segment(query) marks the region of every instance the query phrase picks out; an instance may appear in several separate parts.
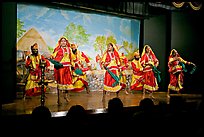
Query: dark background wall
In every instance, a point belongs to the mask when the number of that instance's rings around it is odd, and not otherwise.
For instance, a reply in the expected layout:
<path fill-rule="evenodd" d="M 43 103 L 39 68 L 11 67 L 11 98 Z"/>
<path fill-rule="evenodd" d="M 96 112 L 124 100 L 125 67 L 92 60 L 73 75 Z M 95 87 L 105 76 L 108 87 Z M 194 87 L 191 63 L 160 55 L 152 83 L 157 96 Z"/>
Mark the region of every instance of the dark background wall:
<path fill-rule="evenodd" d="M 152 17 L 144 21 L 144 45 L 146 44 L 150 45 L 153 51 L 157 57 L 159 61 L 159 64 L 158 69 L 162 72 L 161 74 L 161 78 L 162 80 L 160 84 L 159 82 L 159 90 L 166 91 L 167 87 L 166 85 L 167 81 L 166 82 L 167 77 L 167 73 L 166 72 L 167 68 L 166 61 L 166 50 L 167 52 L 166 45 L 166 40 L 167 42 L 166 35 L 166 29 L 168 24 L 166 22 L 166 16 L 164 15 L 157 15 L 159 16 Z"/>
<path fill-rule="evenodd" d="M 2 3 L 1 6 L 2 11 L 1 16 L 2 27 L 1 28 L 2 32 L 1 36 L 2 36 L 1 44 L 1 48 L 0 53 L 1 57 L 1 91 L 0 95 L 2 103 L 4 103 L 13 102 L 13 101 L 16 97 L 16 77 L 15 79 L 16 73 L 16 32 L 17 28 L 16 21 L 17 16 L 16 11 L 16 4 L 11 2 L 7 3 Z"/>
<path fill-rule="evenodd" d="M 202 52 L 203 40 L 202 31 L 203 33 L 203 24 L 202 20 L 203 16 L 203 10 L 197 11 L 190 10 L 184 11 L 164 11 L 159 8 L 156 8 L 148 12 L 157 11 L 157 12 L 146 18 L 146 11 L 147 5 L 140 4 L 139 2 L 138 6 L 140 10 L 135 14 L 135 19 L 137 15 L 137 17 L 141 18 L 141 27 L 140 50 L 141 52 L 144 44 L 149 44 L 153 50 L 160 62 L 159 69 L 162 73 L 161 74 L 162 81 L 163 82 L 159 83 L 160 91 L 166 91 L 168 86 L 169 78 L 167 63 L 171 48 L 176 48 L 183 59 L 193 62 L 197 65 L 197 69 L 195 73 L 191 75 L 187 73 L 185 75 L 184 84 L 185 92 L 190 93 L 201 93 L 204 91 L 203 80 L 204 76 L 203 65 L 204 53 Z M 1 16 L 2 26 L 1 54 L 1 85 L 2 89 L 0 94 L 2 103 L 6 103 L 13 102 L 16 96 L 16 43 L 16 2 L 6 2 L 1 4 L 2 12 Z M 124 9 L 119 9 L 116 7 L 113 8 L 119 13 Z M 138 8 L 135 8 L 134 11 Z M 127 8 L 126 10 L 128 12 Z"/>
<path fill-rule="evenodd" d="M 184 12 L 173 12 L 172 15 L 172 29 L 171 38 L 172 36 L 171 46 L 172 48 L 176 48 L 179 53 L 185 60 L 193 62 L 197 65 L 197 70 L 194 75 L 189 75 L 188 72 L 185 76 L 185 83 L 186 91 L 189 92 L 197 92 L 197 91 L 202 93 L 204 88 L 203 83 L 204 72 L 203 70 L 204 66 L 203 64 L 204 54 L 202 49 L 203 45 L 203 38 L 204 38 L 202 34 L 203 32 L 203 20 L 202 22 L 203 14 L 203 9 L 199 12 L 191 11 L 186 13 Z"/>
<path fill-rule="evenodd" d="M 170 52 L 173 48 L 177 50 L 180 55 L 184 60 L 192 62 L 197 65 L 197 69 L 193 75 L 189 74 L 191 67 L 189 67 L 189 71 L 186 73 L 184 73 L 184 85 L 185 93 L 202 93 L 204 87 L 202 86 L 203 82 L 202 78 L 203 78 L 204 74 L 203 70 L 203 59 L 204 59 L 202 50 L 203 40 L 202 31 L 203 33 L 203 20 L 202 22 L 203 15 L 203 11 L 195 11 L 189 10 L 191 11 L 171 11 L 173 12 L 167 11 L 166 13 L 162 12 L 160 14 L 156 14 L 149 19 L 145 19 L 144 24 L 144 44 L 149 44 L 152 48 L 154 52 L 157 56 L 160 62 L 159 68 L 162 73 L 161 74 L 162 82 L 158 85 L 160 86 L 159 90 L 163 91 L 167 91 L 169 80 L 169 76 L 167 63 Z"/>

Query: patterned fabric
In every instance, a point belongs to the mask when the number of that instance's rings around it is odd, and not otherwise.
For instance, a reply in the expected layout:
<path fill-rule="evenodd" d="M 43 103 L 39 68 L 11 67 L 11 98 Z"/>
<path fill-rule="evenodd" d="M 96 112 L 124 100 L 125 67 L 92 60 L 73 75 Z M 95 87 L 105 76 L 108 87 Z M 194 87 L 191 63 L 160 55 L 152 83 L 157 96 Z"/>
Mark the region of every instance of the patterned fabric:
<path fill-rule="evenodd" d="M 144 84 L 143 88 L 149 91 L 150 92 L 152 92 L 158 90 L 159 87 L 158 86 L 157 80 L 152 69 L 153 66 L 158 66 L 159 62 L 157 58 L 152 50 L 149 45 L 145 45 L 143 49 L 143 51 L 141 57 L 141 65 L 142 65 L 144 69 L 143 68 L 144 76 Z M 146 52 L 146 49 L 149 48 L 149 53 Z"/>
<path fill-rule="evenodd" d="M 120 67 L 121 65 L 120 70 L 121 70 L 120 74 L 121 78 L 120 79 L 120 83 L 122 87 L 122 89 L 126 89 L 127 86 L 126 81 L 127 81 L 126 78 L 126 70 L 128 67 L 128 60 L 126 56 L 122 53 L 120 56 L 120 60 L 121 64 Z"/>
<path fill-rule="evenodd" d="M 141 59 L 137 60 L 134 59 L 131 63 L 131 64 L 133 71 L 131 84 L 130 89 L 133 90 L 137 90 L 135 91 L 139 90 L 143 90 L 144 79 L 143 72 L 143 67 L 141 65 L 140 60 Z"/>
<path fill-rule="evenodd" d="M 183 65 L 188 63 L 188 62 L 181 58 L 177 51 L 174 49 L 172 49 L 169 57 L 168 64 L 170 77 L 170 81 L 168 87 L 168 89 L 175 91 L 181 91 L 179 90 L 183 89 L 183 81 L 184 75 L 183 70 L 185 70 L 185 65 Z M 173 53 L 174 51 L 176 55 L 174 56 L 173 57 Z"/>
<path fill-rule="evenodd" d="M 72 50 L 71 55 L 73 60 L 72 65 L 74 67 L 73 72 L 73 81 L 74 89 L 71 91 L 79 92 L 84 91 L 82 90 L 86 87 L 88 87 L 88 83 L 86 73 L 86 71 L 90 70 L 90 65 L 91 67 L 90 61 L 88 57 L 84 52 L 80 51 L 77 49 L 76 53 L 74 54 Z"/>
<path fill-rule="evenodd" d="M 26 63 L 25 65 L 27 69 L 28 67 L 29 73 L 26 84 L 25 89 L 25 96 L 36 96 L 41 95 L 41 90 L 42 92 L 41 85 L 37 84 L 40 82 L 41 78 L 42 71 L 40 65 L 41 60 L 42 60 L 46 61 L 46 65 L 44 66 L 48 67 L 50 66 L 50 62 L 43 57 L 45 56 L 39 55 L 37 56 L 31 55 L 26 59 Z M 46 87 L 45 85 L 44 92 L 46 91 Z"/>
<path fill-rule="evenodd" d="M 61 37 L 59 40 L 57 45 L 55 49 L 54 50 L 53 55 L 53 59 L 63 64 L 63 67 L 58 69 L 54 68 L 54 76 L 57 83 L 57 88 L 60 90 L 72 90 L 73 88 L 72 78 L 71 63 L 71 52 L 70 45 L 66 37 Z M 63 47 L 60 45 L 63 38 L 66 42 L 66 46 Z"/>
<path fill-rule="evenodd" d="M 115 44 L 111 43 L 113 47 L 114 51 L 113 52 L 107 51 L 105 53 L 102 58 L 102 64 L 108 68 L 108 70 L 109 70 L 115 75 L 119 78 L 119 73 L 120 61 L 119 54 L 117 50 L 117 46 L 116 48 Z M 119 82 L 117 85 L 113 86 L 113 83 L 117 82 L 116 81 L 106 69 L 104 77 L 104 91 L 113 92 L 119 92 L 117 91 L 121 90 L 122 87 Z"/>

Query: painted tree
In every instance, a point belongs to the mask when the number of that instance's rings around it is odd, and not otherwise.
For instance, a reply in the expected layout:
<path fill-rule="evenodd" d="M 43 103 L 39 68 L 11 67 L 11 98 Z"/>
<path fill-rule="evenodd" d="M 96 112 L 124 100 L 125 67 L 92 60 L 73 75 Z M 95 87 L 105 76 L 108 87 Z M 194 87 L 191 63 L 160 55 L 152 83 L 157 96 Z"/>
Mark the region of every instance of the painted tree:
<path fill-rule="evenodd" d="M 103 50 L 105 49 L 106 45 L 106 37 L 104 36 L 97 36 L 96 38 L 93 46 L 95 51 L 100 51 L 101 55 L 103 55 Z"/>
<path fill-rule="evenodd" d="M 133 44 L 128 42 L 129 41 L 123 41 L 122 47 L 121 45 L 119 48 L 119 49 L 123 48 L 127 53 L 127 55 L 126 55 L 128 59 L 128 60 L 132 60 L 134 52 L 138 49 L 137 46 L 133 46 Z"/>
<path fill-rule="evenodd" d="M 22 22 L 18 17 L 17 22 L 17 38 L 19 38 L 27 31 L 23 29 L 24 23 L 25 22 Z"/>
<path fill-rule="evenodd" d="M 117 43 L 115 37 L 111 35 L 112 36 L 105 37 L 107 36 L 97 36 L 96 38 L 93 47 L 94 45 L 94 50 L 97 51 L 99 51 L 101 53 L 101 57 L 102 56 L 107 47 L 107 44 L 111 42 L 112 43 L 116 44 Z"/>
<path fill-rule="evenodd" d="M 106 42 L 106 46 L 109 42 L 110 43 L 116 44 L 117 43 L 116 39 L 113 35 L 109 35 L 111 36 L 108 36 Z"/>
<path fill-rule="evenodd" d="M 84 44 L 88 43 L 90 35 L 91 34 L 87 34 L 86 31 L 83 27 L 84 26 L 73 24 L 75 23 L 70 23 L 66 28 L 66 29 L 63 35 L 68 38 L 68 39 L 70 43 L 74 43 L 80 46 L 83 46 Z"/>

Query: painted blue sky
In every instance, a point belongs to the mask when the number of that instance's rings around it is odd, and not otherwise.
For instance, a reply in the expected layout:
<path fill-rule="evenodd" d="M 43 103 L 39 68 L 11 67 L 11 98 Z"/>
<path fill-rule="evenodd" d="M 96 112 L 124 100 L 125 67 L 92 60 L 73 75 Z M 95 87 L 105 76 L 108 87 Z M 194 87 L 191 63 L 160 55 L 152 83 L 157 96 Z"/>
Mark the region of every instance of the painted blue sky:
<path fill-rule="evenodd" d="M 122 45 L 123 40 L 133 43 L 133 47 L 134 46 L 138 47 L 139 43 L 139 27 L 140 21 L 136 20 L 107 15 L 102 14 L 86 13 L 81 12 L 72 10 L 56 8 L 52 8 L 44 6 L 23 4 L 17 4 L 17 16 L 24 24 L 23 28 L 27 31 L 31 28 L 34 27 L 39 33 L 43 38 L 47 44 L 52 47 L 56 47 L 55 46 L 58 40 L 63 34 L 65 32 L 65 28 L 72 22 L 78 25 L 82 25 L 87 32 L 85 33 L 91 34 L 88 45 L 93 45 L 95 38 L 99 35 L 103 35 L 107 36 L 111 35 L 115 36 L 118 45 Z M 82 46 L 80 46 L 81 50 L 87 53 L 91 52 L 94 57 L 98 53 L 95 53 L 94 49 L 86 48 L 86 44 Z"/>

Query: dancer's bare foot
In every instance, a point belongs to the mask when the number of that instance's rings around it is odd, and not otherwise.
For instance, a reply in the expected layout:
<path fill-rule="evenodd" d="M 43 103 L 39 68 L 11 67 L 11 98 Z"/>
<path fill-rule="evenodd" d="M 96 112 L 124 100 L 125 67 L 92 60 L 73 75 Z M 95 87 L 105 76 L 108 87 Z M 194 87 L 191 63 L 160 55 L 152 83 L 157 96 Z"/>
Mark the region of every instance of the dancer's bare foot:
<path fill-rule="evenodd" d="M 150 98 L 155 99 L 155 96 L 154 98 L 153 93 L 150 93 L 149 96 Z"/>
<path fill-rule="evenodd" d="M 144 99 L 145 97 L 146 91 L 143 87 L 143 94 L 142 98 Z"/>
<path fill-rule="evenodd" d="M 87 94 L 90 94 L 90 90 L 88 89 L 86 90 Z"/>
<path fill-rule="evenodd" d="M 167 98 L 170 98 L 170 96 L 171 95 L 167 94 Z"/>
<path fill-rule="evenodd" d="M 26 98 L 26 95 L 24 95 L 23 100 L 24 102 Z"/>
<path fill-rule="evenodd" d="M 106 101 L 105 100 L 106 94 L 108 92 L 104 91 L 103 92 L 102 102 Z"/>
<path fill-rule="evenodd" d="M 116 97 L 120 96 L 119 95 L 119 91 L 117 92 L 116 93 Z"/>
<path fill-rule="evenodd" d="M 70 102 L 70 100 L 67 96 L 66 94 L 64 97 L 64 100 L 65 98 L 66 102 Z"/>

